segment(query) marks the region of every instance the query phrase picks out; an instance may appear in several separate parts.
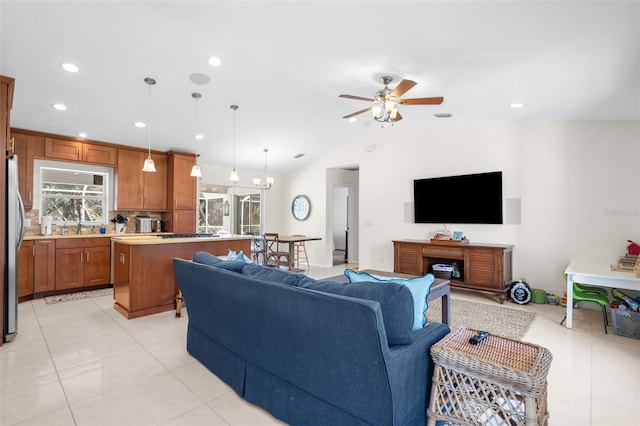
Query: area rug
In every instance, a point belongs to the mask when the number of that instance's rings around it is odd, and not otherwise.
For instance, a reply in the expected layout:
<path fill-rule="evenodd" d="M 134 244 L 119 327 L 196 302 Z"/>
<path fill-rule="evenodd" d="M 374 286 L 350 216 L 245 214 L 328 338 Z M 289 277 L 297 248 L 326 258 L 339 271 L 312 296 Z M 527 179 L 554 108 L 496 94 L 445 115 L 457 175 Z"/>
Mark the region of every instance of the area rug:
<path fill-rule="evenodd" d="M 451 298 L 450 317 L 451 323 L 450 328 L 455 331 L 460 327 L 465 326 L 472 329 L 489 331 L 494 334 L 513 339 L 520 340 L 524 337 L 529 328 L 535 319 L 535 314 L 530 312 L 507 308 L 498 304 L 494 305 L 472 302 L 460 299 Z M 426 313 L 428 322 L 441 322 L 441 299 L 430 301 Z"/>
<path fill-rule="evenodd" d="M 45 297 L 45 302 L 48 304 L 52 304 L 71 301 L 79 300 L 96 297 L 107 296 L 113 295 L 113 288 L 105 288 L 107 289 L 102 289 L 86 291 L 72 293 L 52 296 Z"/>

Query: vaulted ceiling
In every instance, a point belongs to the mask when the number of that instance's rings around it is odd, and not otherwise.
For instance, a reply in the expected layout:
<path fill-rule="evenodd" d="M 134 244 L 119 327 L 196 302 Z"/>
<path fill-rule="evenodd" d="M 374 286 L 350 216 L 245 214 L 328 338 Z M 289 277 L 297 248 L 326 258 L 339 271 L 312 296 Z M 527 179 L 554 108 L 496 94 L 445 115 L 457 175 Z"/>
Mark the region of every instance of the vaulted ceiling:
<path fill-rule="evenodd" d="M 418 83 L 405 97 L 445 96 L 439 106 L 399 106 L 404 120 L 394 126 L 407 126 L 439 120 L 640 120 L 640 1 L 413 1 L 195 1 L 1 1 L 0 6 L 0 73 L 16 78 L 12 125 L 16 127 L 72 136 L 85 131 L 90 139 L 147 148 L 148 129 L 135 128 L 133 122 L 151 120 L 151 149 L 199 152 L 204 163 L 227 165 L 233 164 L 234 118 L 230 105 L 239 104 L 236 118 L 237 168 L 263 168 L 263 148 L 269 148 L 269 169 L 282 172 L 301 165 L 305 159 L 370 132 L 393 131 L 388 125 L 384 130 L 366 113 L 352 124 L 341 117 L 370 105 L 365 102 L 337 97 L 344 93 L 371 98 L 381 88 L 380 75 L 391 75 L 396 79 L 391 87 L 405 77 Z M 196 143 L 196 105 L 190 94 L 200 92 L 198 127 L 205 139 Z M 80 71 L 72 74 L 61 69 L 62 62 L 75 62 Z M 151 88 L 151 113 L 149 117 L 149 89 L 143 78 L 154 77 L 158 83 Z M 193 73 L 208 76 L 208 84 L 194 84 Z M 223 62 L 216 68 L 206 62 L 213 55 Z M 53 110 L 52 103 L 66 103 L 67 111 Z M 514 101 L 525 104 L 522 109 L 509 108 Z M 435 113 L 450 113 L 451 118 L 435 118 Z"/>

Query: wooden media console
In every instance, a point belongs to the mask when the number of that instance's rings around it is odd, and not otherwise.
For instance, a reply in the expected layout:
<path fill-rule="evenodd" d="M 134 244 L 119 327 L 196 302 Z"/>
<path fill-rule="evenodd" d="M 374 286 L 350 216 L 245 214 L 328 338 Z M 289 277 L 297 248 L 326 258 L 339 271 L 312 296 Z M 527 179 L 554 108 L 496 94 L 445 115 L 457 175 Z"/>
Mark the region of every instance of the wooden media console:
<path fill-rule="evenodd" d="M 449 278 L 450 286 L 496 293 L 499 297 L 500 303 L 504 303 L 508 289 L 512 281 L 512 253 L 513 245 L 474 243 L 463 244 L 446 241 L 441 242 L 421 240 L 394 240 L 394 272 L 416 275 L 422 275 L 433 272 L 433 264 L 457 264 L 460 276 Z"/>

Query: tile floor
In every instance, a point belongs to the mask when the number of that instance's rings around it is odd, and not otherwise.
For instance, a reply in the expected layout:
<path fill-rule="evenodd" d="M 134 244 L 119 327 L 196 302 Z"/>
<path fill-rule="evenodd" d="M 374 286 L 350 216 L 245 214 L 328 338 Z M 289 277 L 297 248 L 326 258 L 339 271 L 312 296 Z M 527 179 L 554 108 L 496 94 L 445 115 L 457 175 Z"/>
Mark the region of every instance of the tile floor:
<path fill-rule="evenodd" d="M 42 299 L 21 303 L 19 307 L 19 333 L 15 340 L 0 347 L 0 425 L 260 425 L 283 424 L 264 411 L 243 401 L 221 381 L 198 363 L 185 351 L 185 338 L 188 313 L 177 320 L 172 311 L 128 321 L 113 310 L 111 296 L 49 305 Z M 508 308 L 532 310 L 538 316 L 524 340 L 548 347 L 555 357 L 548 377 L 549 391 L 550 426 L 640 426 L 640 341 L 603 333 L 600 311 L 581 309 L 575 310 L 573 330 L 558 325 L 564 314 L 560 307 L 534 304 L 522 306 L 507 302 Z M 454 290 L 455 296 L 486 303 L 496 303 L 496 299 L 486 294 Z M 320 278 L 341 274 L 342 265 L 331 268 L 312 268 L 309 275 Z"/>

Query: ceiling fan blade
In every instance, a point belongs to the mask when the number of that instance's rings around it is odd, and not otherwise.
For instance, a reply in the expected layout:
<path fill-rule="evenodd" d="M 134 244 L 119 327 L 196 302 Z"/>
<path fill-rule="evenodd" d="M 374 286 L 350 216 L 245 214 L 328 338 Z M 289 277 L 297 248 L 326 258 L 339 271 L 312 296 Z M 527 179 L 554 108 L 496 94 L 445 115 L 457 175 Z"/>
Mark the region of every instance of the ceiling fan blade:
<path fill-rule="evenodd" d="M 438 105 L 442 103 L 444 99 L 443 97 L 432 97 L 430 98 L 423 98 L 403 99 L 399 99 L 398 102 L 399 104 L 412 105 Z"/>
<path fill-rule="evenodd" d="M 403 118 L 399 111 L 396 114 L 395 119 L 392 121 L 396 122 L 402 120 Z"/>
<path fill-rule="evenodd" d="M 374 100 L 374 99 L 357 96 L 351 95 L 342 94 L 338 97 L 353 99 L 358 100 L 369 101 L 373 102 Z"/>
<path fill-rule="evenodd" d="M 416 85 L 417 83 L 411 80 L 409 80 L 403 79 L 393 90 L 391 94 L 391 95 L 396 97 L 397 99 L 401 96 Z"/>
<path fill-rule="evenodd" d="M 370 107 L 350 114 L 343 117 L 343 118 L 347 119 L 352 117 L 363 113 L 371 110 L 372 107 Z"/>

